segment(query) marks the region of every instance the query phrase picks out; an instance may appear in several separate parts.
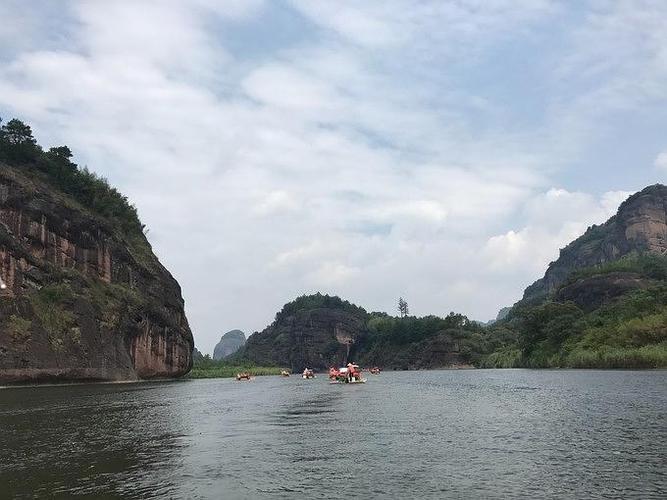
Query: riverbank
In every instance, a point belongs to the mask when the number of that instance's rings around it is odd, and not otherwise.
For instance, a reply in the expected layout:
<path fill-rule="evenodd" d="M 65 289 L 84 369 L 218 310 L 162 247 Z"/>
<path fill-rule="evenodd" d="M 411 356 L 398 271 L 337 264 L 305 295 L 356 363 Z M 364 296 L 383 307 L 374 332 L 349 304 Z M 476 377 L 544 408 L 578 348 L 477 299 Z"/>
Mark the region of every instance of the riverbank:
<path fill-rule="evenodd" d="M 242 365 L 236 365 L 218 364 L 220 365 L 200 366 L 193 366 L 192 370 L 184 378 L 198 379 L 213 378 L 234 378 L 238 373 L 247 372 L 254 376 L 280 375 L 283 368 L 275 367 L 248 366 Z"/>
<path fill-rule="evenodd" d="M 486 357 L 480 365 L 481 368 L 538 368 L 603 369 L 624 369 L 634 370 L 667 368 L 667 343 L 626 348 L 620 347 L 599 346 L 594 349 L 575 349 L 569 352 L 548 355 L 544 351 L 537 349 L 527 356 L 518 349 L 508 349 L 497 351 Z"/>

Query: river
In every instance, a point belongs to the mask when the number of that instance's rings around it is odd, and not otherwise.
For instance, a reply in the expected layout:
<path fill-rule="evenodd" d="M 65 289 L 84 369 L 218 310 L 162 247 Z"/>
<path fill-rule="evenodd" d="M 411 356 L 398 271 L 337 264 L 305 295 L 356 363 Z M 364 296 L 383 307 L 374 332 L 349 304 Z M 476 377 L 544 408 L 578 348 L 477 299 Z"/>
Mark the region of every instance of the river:
<path fill-rule="evenodd" d="M 0 497 L 16 498 L 73 496 L 143 498 L 667 498 L 667 371 L 462 370 L 458 371 L 385 372 L 362 385 L 330 385 L 324 376 L 311 380 L 261 376 L 247 383 L 228 379 L 12 388 L 0 390 Z"/>

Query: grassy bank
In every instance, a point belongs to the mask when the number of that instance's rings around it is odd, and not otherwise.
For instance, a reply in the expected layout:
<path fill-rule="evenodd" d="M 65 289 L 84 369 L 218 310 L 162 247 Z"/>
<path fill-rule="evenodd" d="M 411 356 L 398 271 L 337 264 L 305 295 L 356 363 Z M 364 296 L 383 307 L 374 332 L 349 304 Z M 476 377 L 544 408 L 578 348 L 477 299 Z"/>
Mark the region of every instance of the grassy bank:
<path fill-rule="evenodd" d="M 509 349 L 492 353 L 483 360 L 479 367 L 484 368 L 573 368 L 596 369 L 646 369 L 667 368 L 667 344 L 663 344 L 638 347 L 614 347 L 602 346 L 596 349 L 576 349 L 568 353 L 561 354 L 543 355 L 535 353 L 528 357 L 524 357 L 520 350 L 513 350 Z"/>
<path fill-rule="evenodd" d="M 237 373 L 248 372 L 253 376 L 279 375 L 284 368 L 276 367 L 268 367 L 245 364 L 232 364 L 224 362 L 217 362 L 206 358 L 204 361 L 196 363 L 195 364 L 187 377 L 196 379 L 207 378 L 226 378 L 235 377 Z"/>

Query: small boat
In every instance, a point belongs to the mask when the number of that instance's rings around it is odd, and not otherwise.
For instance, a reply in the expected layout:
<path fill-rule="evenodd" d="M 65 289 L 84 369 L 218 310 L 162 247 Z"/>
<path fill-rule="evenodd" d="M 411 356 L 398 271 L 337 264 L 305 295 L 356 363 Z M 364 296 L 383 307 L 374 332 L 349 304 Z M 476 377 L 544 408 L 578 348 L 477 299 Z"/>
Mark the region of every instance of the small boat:
<path fill-rule="evenodd" d="M 240 372 L 242 373 L 237 373 L 236 378 L 237 381 L 246 380 L 248 381 L 251 380 L 251 374 L 248 372 Z"/>
<path fill-rule="evenodd" d="M 280 375 L 284 377 L 289 377 L 290 375 L 289 371 L 285 370 L 282 370 Z"/>
<path fill-rule="evenodd" d="M 369 372 L 374 375 L 379 375 L 381 370 L 380 369 L 380 368 L 376 366 L 370 369 Z"/>
<path fill-rule="evenodd" d="M 315 378 L 315 375 L 312 369 L 305 368 L 302 374 L 302 378 L 305 379 L 310 379 Z"/>
<path fill-rule="evenodd" d="M 361 377 L 361 371 L 358 365 L 349 362 L 346 367 L 336 368 L 330 368 L 329 373 L 330 384 L 354 384 L 365 383 L 366 379 Z"/>

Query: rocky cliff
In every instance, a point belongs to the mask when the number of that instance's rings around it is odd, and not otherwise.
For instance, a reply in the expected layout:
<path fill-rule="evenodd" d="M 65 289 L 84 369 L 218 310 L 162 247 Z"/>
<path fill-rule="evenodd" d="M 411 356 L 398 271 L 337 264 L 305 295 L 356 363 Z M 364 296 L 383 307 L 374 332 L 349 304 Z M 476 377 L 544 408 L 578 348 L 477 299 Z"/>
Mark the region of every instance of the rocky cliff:
<path fill-rule="evenodd" d="M 106 218 L 95 213 L 58 189 L 31 166 L 11 166 L 0 162 L 0 275 L 8 287 L 0 292 L 0 382 L 59 380 L 119 380 L 178 376 L 188 372 L 192 363 L 193 339 L 186 319 L 179 285 L 153 254 L 150 246 L 141 231 L 126 231 Z"/>
<path fill-rule="evenodd" d="M 216 345 L 214 349 L 213 356 L 213 360 L 221 360 L 230 356 L 238 351 L 245 344 L 246 340 L 244 332 L 240 330 L 233 330 L 223 334 L 220 341 Z"/>
<path fill-rule="evenodd" d="M 319 370 L 353 361 L 365 366 L 377 365 L 389 369 L 439 368 L 469 364 L 473 348 L 471 344 L 472 335 L 481 332 L 484 328 L 462 316 L 453 313 L 444 318 L 433 316 L 396 318 L 383 313 L 368 313 L 362 308 L 336 297 L 317 294 L 301 297 L 285 305 L 271 325 L 261 332 L 251 335 L 237 357 L 261 365 L 274 365 L 288 367 L 294 371 L 300 371 L 307 367 Z"/>
<path fill-rule="evenodd" d="M 205 360 L 203 353 L 200 351 L 195 347 L 193 350 L 192 358 L 193 364 L 199 363 Z"/>
<path fill-rule="evenodd" d="M 630 197 L 622 203 L 616 215 L 602 225 L 590 227 L 585 234 L 561 250 L 559 258 L 550 264 L 543 278 L 537 281 L 527 288 L 522 301 L 538 301 L 554 293 L 566 282 L 573 271 L 612 262 L 632 253 L 647 253 L 663 255 L 667 252 L 667 186 L 657 184 L 648 187 Z"/>
<path fill-rule="evenodd" d="M 304 296 L 286 305 L 276 316 L 276 320 L 264 330 L 249 337 L 244 348 L 239 352 L 240 356 L 259 365 L 277 365 L 289 367 L 293 371 L 300 371 L 307 367 L 320 370 L 347 362 L 348 353 L 359 335 L 365 331 L 367 316 L 366 311 L 336 297 L 318 295 L 314 296 Z"/>

